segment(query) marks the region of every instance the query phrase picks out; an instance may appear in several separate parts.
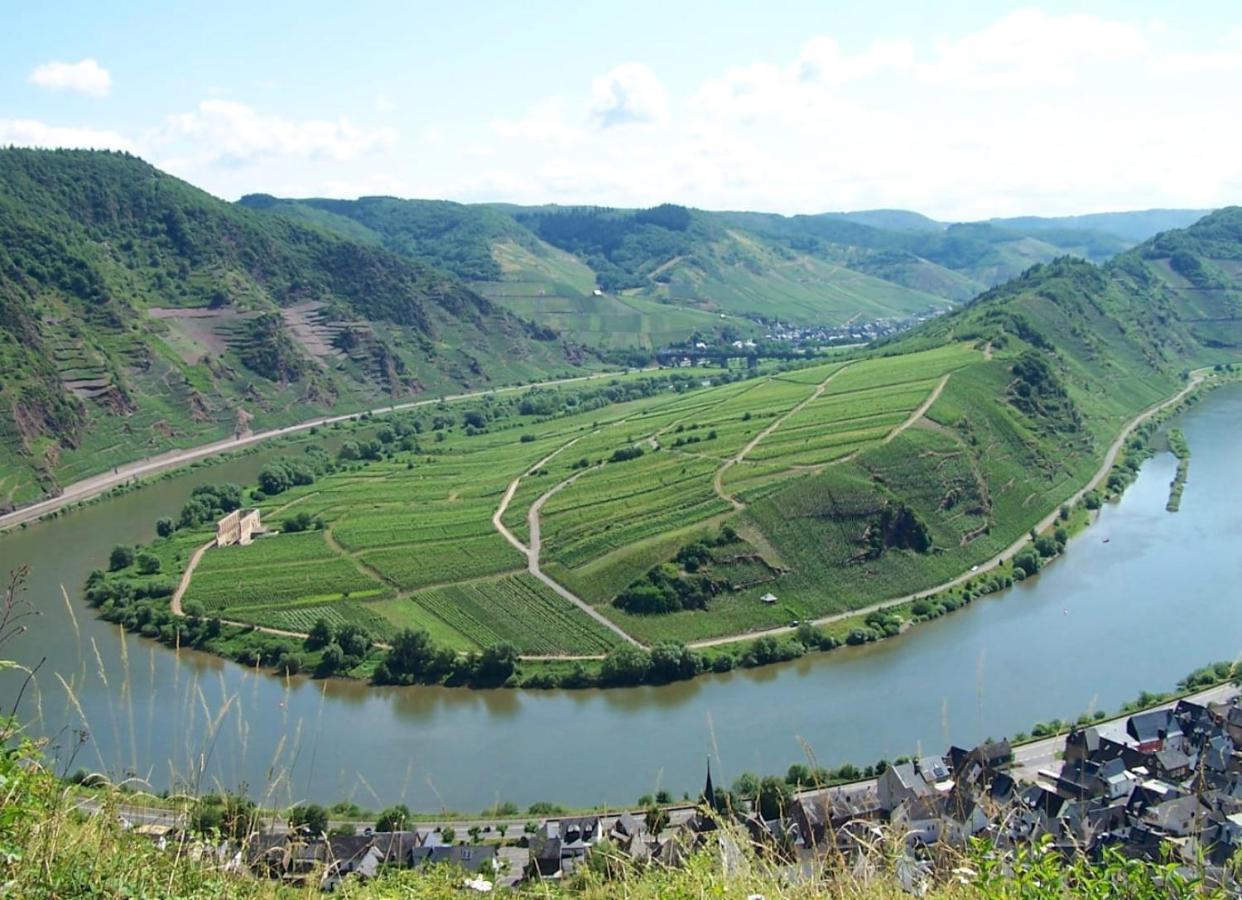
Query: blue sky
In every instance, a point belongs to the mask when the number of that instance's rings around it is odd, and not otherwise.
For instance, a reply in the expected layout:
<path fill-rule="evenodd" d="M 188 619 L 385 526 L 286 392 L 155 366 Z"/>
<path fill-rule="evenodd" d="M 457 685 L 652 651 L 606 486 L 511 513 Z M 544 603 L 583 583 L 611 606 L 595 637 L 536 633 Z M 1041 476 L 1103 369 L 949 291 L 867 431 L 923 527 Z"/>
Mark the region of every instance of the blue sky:
<path fill-rule="evenodd" d="M 1044 4 L 772 2 L 491 3 L 457 4 L 218 2 L 210 4 L 116 3 L 27 4 L 7 11 L 0 41 L 0 144 L 122 147 L 229 200 L 245 193 L 350 196 L 373 193 L 457 199 L 634 205 L 673 201 L 705 207 L 804 212 L 889 206 L 911 208 L 948 219 L 1242 202 L 1242 123 L 1236 113 L 1242 90 L 1242 4 L 1202 1 L 1179 9 L 1155 3 Z"/>

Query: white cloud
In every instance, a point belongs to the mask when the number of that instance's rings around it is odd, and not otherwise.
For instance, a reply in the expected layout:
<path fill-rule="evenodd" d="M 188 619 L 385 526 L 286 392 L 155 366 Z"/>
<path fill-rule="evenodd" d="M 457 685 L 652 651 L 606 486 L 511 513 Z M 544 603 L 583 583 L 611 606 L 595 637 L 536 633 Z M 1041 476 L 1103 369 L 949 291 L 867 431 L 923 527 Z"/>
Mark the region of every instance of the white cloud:
<path fill-rule="evenodd" d="M 5 145 L 45 148 L 107 149 L 138 153 L 136 143 L 114 131 L 79 127 L 60 127 L 35 120 L 19 119 L 0 119 L 0 146 Z"/>
<path fill-rule="evenodd" d="M 1084 64 L 1113 63 L 1142 56 L 1148 49 L 1146 30 L 1136 23 L 1109 20 L 1088 14 L 1051 15 L 1037 9 L 1025 9 L 1010 14 L 988 26 L 954 40 L 938 41 L 936 60 L 922 68 L 922 75 L 930 80 L 983 87 L 1067 84 L 1075 80 L 1077 68 Z"/>
<path fill-rule="evenodd" d="M 653 71 L 642 63 L 628 62 L 619 65 L 594 81 L 592 101 L 590 111 L 592 119 L 603 128 L 633 123 L 661 123 L 668 117 L 668 103 L 667 92 Z"/>
<path fill-rule="evenodd" d="M 887 70 L 899 71 L 909 69 L 914 63 L 914 42 L 907 38 L 898 38 L 877 40 L 858 54 L 850 55 L 843 52 L 836 40 L 829 36 L 817 36 L 808 41 L 794 65 L 794 72 L 801 80 L 841 83 L 875 74 Z"/>
<path fill-rule="evenodd" d="M 521 118 L 492 124 L 505 140 L 503 153 L 486 161 L 485 170 L 439 179 L 470 199 L 645 205 L 666 200 L 713 208 L 743 208 L 798 212 L 890 206 L 913 208 L 950 220 L 1017 214 L 1054 214 L 1152 206 L 1216 205 L 1241 199 L 1230 194 L 1242 181 L 1242 161 L 1230 149 L 1242 142 L 1242 122 L 1219 113 L 1235 104 L 1229 78 L 1195 79 L 1196 71 L 1230 72 L 1242 61 L 1242 42 L 1235 31 L 1206 42 L 1149 22 L 1024 10 L 943 41 L 896 34 L 848 49 L 830 35 L 814 36 L 789 57 L 742 61 L 708 76 L 675 102 L 654 80 L 656 103 L 636 104 L 638 78 L 617 78 L 617 69 L 594 81 L 592 94 L 548 99 Z M 643 120 L 648 127 L 601 129 L 590 125 Z"/>
<path fill-rule="evenodd" d="M 97 97 L 102 97 L 108 94 L 112 84 L 111 74 L 93 58 L 87 58 L 75 63 L 53 61 L 42 64 L 33 69 L 28 76 L 28 81 L 37 86 L 53 90 L 74 92 Z"/>
<path fill-rule="evenodd" d="M 579 144 L 585 137 L 582 129 L 572 124 L 561 100 L 553 99 L 537 103 L 524 115 L 514 119 L 495 119 L 490 126 L 499 136 L 508 140 L 569 145 Z"/>
<path fill-rule="evenodd" d="M 389 148 L 395 143 L 396 135 L 392 128 L 360 129 L 345 118 L 334 120 L 313 119 L 297 120 L 262 113 L 243 103 L 219 99 L 201 101 L 194 111 L 170 117 L 158 134 L 158 141 L 165 143 L 192 142 L 196 156 L 203 162 L 217 162 L 237 165 L 268 157 L 292 157 L 346 161 L 376 150 Z"/>

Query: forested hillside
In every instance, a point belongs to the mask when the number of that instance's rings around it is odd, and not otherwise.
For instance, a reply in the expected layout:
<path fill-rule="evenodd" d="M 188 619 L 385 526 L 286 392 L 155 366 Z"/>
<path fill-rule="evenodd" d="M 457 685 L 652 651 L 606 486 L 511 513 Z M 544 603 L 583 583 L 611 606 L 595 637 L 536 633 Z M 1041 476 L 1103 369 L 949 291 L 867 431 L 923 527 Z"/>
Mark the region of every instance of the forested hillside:
<path fill-rule="evenodd" d="M 450 271 L 505 307 L 585 344 L 604 347 L 653 347 L 699 334 L 753 335 L 775 320 L 802 326 L 839 326 L 847 322 L 899 318 L 964 301 L 1036 264 L 1069 254 L 1099 263 L 1149 236 L 1166 223 L 1189 221 L 1189 211 L 1153 211 L 1059 220 L 1032 218 L 948 225 L 902 209 L 792 216 L 745 212 L 707 212 L 667 203 L 650 209 L 462 204 L 390 198 L 281 200 L 265 195 L 250 195 L 239 202 L 250 208 L 314 223 L 339 234 L 381 246 Z"/>
<path fill-rule="evenodd" d="M 223 202 L 128 155 L 95 152 L 0 150 L 0 507 L 31 499 L 64 483 L 127 459 L 256 427 L 304 419 L 322 410 L 361 407 L 380 399 L 519 380 L 569 369 L 565 349 L 554 335 L 498 309 L 450 274 L 382 248 L 279 217 L 265 216 Z"/>

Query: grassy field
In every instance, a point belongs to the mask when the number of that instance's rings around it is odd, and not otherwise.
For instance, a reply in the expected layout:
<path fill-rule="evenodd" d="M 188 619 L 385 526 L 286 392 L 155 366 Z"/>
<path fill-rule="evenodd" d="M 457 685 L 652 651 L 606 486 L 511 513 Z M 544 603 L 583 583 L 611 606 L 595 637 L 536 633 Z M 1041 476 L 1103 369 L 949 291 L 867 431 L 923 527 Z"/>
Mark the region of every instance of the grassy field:
<path fill-rule="evenodd" d="M 337 472 L 261 504 L 277 525 L 284 505 L 322 520 L 324 530 L 265 538 L 248 547 L 211 551 L 195 574 L 186 600 L 225 617 L 302 631 L 322 615 L 335 623 L 362 622 L 381 639 L 403 627 L 424 628 L 444 645 L 471 650 L 506 640 L 527 654 L 588 654 L 606 651 L 618 638 L 526 573 L 527 558 L 491 522 L 513 481 L 518 482 L 500 520 L 520 542 L 529 543 L 532 508 L 538 509 L 543 570 L 643 642 L 712 638 L 847 610 L 956 574 L 1009 542 L 1045 510 L 1039 496 L 1069 492 L 1090 461 L 1083 455 L 1041 475 L 1041 494 L 1031 497 L 1029 436 L 1014 417 L 979 418 L 966 436 L 960 430 L 961 409 L 1004 390 L 1005 368 L 966 343 L 898 357 L 835 362 L 688 391 L 673 391 L 562 416 L 511 415 L 482 431 L 450 426 L 370 462 L 340 462 Z M 650 616 L 624 612 L 612 600 L 651 571 L 728 522 L 740 531 L 745 549 L 705 608 Z M 910 507 L 929 532 L 934 554 L 895 547 L 861 560 L 875 517 L 900 502 Z M 920 421 L 911 419 L 941 388 L 942 392 Z M 771 589 L 779 603 L 762 605 L 757 598 Z M 745 576 L 753 568 L 775 573 L 770 579 Z M 1021 493 L 1003 486 L 1022 481 Z"/>
<path fill-rule="evenodd" d="M 1030 365 L 1026 342 L 958 340 L 899 354 L 841 358 L 784 372 L 751 373 L 737 381 L 711 371 L 636 399 L 563 405 L 552 415 L 528 405 L 471 419 L 456 405 L 426 411 L 414 438 L 388 445 L 372 460 L 338 460 L 334 472 L 261 504 L 270 522 L 286 504 L 322 521 L 322 531 L 266 538 L 250 547 L 208 552 L 186 598 L 224 616 L 299 631 L 322 615 L 335 623 L 360 622 L 382 639 L 402 628 L 425 628 L 439 644 L 470 651 L 506 641 L 527 655 L 600 654 L 621 639 L 526 571 L 531 555 L 546 575 L 642 643 L 712 640 L 847 612 L 945 582 L 1008 547 L 1089 478 L 1118 425 L 1175 383 L 1165 376 L 1136 377 L 1124 397 L 1098 387 L 1120 378 L 1115 364 L 1098 365 L 1082 347 L 1055 370 Z M 726 526 L 734 536 L 730 556 L 704 565 L 686 561 L 696 545 L 717 540 Z M 675 593 L 675 606 L 636 612 L 624 599 L 655 584 Z M 539 548 L 531 548 L 532 522 L 538 523 Z M 1066 341 L 1085 340 L 1077 329 L 1067 329 Z"/>

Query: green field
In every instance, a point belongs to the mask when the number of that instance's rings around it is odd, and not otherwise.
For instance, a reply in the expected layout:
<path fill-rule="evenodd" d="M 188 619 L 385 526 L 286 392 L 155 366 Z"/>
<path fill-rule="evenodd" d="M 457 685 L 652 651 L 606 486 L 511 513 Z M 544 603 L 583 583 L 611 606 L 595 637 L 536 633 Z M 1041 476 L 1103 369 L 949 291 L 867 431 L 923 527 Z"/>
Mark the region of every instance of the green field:
<path fill-rule="evenodd" d="M 993 371 L 977 348 L 957 344 L 901 357 L 840 361 L 695 389 L 665 390 L 643 398 L 550 417 L 510 411 L 482 430 L 453 427 L 418 435 L 415 446 L 367 462 L 341 463 L 337 471 L 262 504 L 271 521 L 284 506 L 322 520 L 324 530 L 266 537 L 245 548 L 211 550 L 194 576 L 186 600 L 224 617 L 302 631 L 322 615 L 334 623 L 361 622 L 380 640 L 402 628 L 423 628 L 442 645 L 472 650 L 507 641 L 526 654 L 593 654 L 613 647 L 619 638 L 525 572 L 528 559 L 498 531 L 492 522 L 511 484 L 518 482 L 500 520 L 522 542 L 529 543 L 532 510 L 537 508 L 542 569 L 641 641 L 708 638 L 852 607 L 932 573 L 946 572 L 996 545 L 991 539 L 927 561 L 889 554 L 895 573 L 878 572 L 844 592 L 837 583 L 859 541 L 858 529 L 898 491 L 929 519 L 938 516 L 932 488 L 944 481 L 969 494 L 970 454 L 948 428 L 935 429 L 941 403 L 948 409 L 973 383 L 971 372 Z M 650 571 L 729 522 L 743 533 L 737 560 L 713 568 L 721 583 L 705 608 L 658 615 L 632 615 L 612 601 Z M 935 525 L 937 547 L 978 528 L 988 516 L 959 510 Z M 941 383 L 952 386 L 917 427 L 901 432 Z M 783 600 L 774 609 L 756 601 L 767 589 L 778 590 Z M 885 491 L 875 495 L 873 473 L 886 466 Z M 935 459 L 934 476 L 922 463 Z M 756 581 L 755 571 L 776 573 Z"/>
<path fill-rule="evenodd" d="M 414 439 L 369 461 L 342 462 L 315 483 L 264 502 L 265 513 L 287 503 L 323 521 L 323 532 L 263 539 L 249 548 L 212 551 L 194 577 L 189 599 L 229 617 L 295 630 L 328 613 L 332 622 L 360 622 L 381 639 L 403 628 L 424 629 L 441 646 L 474 651 L 507 642 L 525 655 L 593 655 L 617 646 L 620 638 L 525 571 L 532 558 L 544 574 L 643 644 L 739 637 L 753 631 L 845 613 L 946 582 L 1004 550 L 1090 478 L 1120 424 L 1177 387 L 1177 374 L 1142 364 L 1152 351 L 1135 343 L 1132 331 L 1096 322 L 1094 306 L 1064 301 L 1055 278 L 1051 286 L 1024 295 L 1020 321 L 988 310 L 952 318 L 956 332 L 789 370 L 743 373 L 697 372 L 634 397 L 618 389 L 606 398 L 582 388 L 581 400 L 541 404 L 517 397 L 457 421 L 454 405 L 424 412 Z M 728 546 L 728 555 L 703 562 L 704 546 Z M 497 519 L 525 549 L 518 550 L 494 523 Z M 1063 355 L 1045 352 L 1053 334 Z M 529 548 L 537 524 L 538 552 Z"/>

